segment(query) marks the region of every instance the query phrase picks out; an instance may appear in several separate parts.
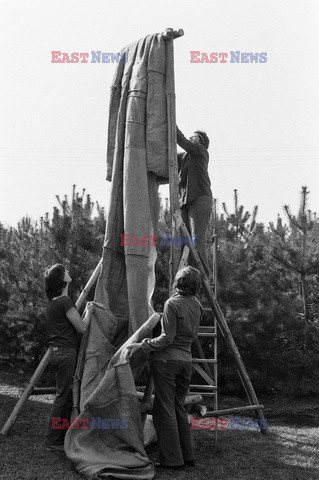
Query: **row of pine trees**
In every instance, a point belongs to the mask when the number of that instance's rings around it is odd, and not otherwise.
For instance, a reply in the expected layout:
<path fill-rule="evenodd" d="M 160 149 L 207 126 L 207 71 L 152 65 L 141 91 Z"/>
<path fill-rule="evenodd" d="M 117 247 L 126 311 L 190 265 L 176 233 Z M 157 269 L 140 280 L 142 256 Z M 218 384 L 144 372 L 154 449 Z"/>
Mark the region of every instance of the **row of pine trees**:
<path fill-rule="evenodd" d="M 258 222 L 258 207 L 250 213 L 239 203 L 238 192 L 234 190 L 234 206 L 223 205 L 220 213 L 215 203 L 207 237 L 209 264 L 213 267 L 213 236 L 217 235 L 218 246 L 217 253 L 218 299 L 257 392 L 276 394 L 307 395 L 319 392 L 319 221 L 307 207 L 309 193 L 306 187 L 301 187 L 299 211 L 293 214 L 287 205 L 283 206 L 283 218 L 278 217 L 276 225 L 271 223 L 267 226 Z M 46 303 L 43 285 L 43 272 L 51 265 L 57 262 L 65 264 L 69 268 L 72 279 L 70 294 L 75 300 L 91 275 L 101 256 L 106 221 L 104 209 L 92 201 L 84 189 L 80 194 L 74 186 L 70 197 L 58 198 L 51 215 L 47 214 L 36 222 L 24 217 L 15 228 L 5 228 L 0 224 L 0 359 L 24 370 L 35 367 L 46 349 L 44 324 Z M 218 343 L 219 385 L 227 393 L 241 393 L 241 385 L 230 354 L 221 337 Z M 156 309 L 161 309 L 168 295 L 168 272 L 169 248 L 159 245 L 156 269 L 157 284 L 153 300 Z M 170 214 L 166 200 L 160 211 L 160 233 L 170 233 Z M 211 344 L 204 345 L 208 355 Z"/>

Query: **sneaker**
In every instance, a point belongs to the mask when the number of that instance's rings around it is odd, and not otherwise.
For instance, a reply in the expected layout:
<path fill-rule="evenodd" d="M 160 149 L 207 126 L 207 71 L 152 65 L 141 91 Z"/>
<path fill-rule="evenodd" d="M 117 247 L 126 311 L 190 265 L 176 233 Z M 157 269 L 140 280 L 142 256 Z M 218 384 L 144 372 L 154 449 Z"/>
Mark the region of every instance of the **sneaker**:
<path fill-rule="evenodd" d="M 47 444 L 46 442 L 45 447 L 46 449 L 51 450 L 57 452 L 64 452 L 64 445 L 62 444 Z"/>

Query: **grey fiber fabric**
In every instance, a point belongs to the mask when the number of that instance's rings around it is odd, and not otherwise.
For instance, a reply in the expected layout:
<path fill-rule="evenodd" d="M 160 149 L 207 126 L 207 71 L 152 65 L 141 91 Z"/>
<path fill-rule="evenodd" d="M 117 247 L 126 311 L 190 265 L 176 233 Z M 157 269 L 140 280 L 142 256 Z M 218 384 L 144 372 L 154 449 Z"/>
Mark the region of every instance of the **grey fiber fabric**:
<path fill-rule="evenodd" d="M 165 82 L 165 42 L 159 33 L 142 39 L 126 47 L 120 52 L 125 54 L 127 61 L 118 64 L 112 84 L 109 111 L 107 162 L 107 179 L 112 182 L 103 250 L 102 267 L 95 291 L 95 301 L 103 303 L 107 310 L 95 309 L 90 324 L 81 388 L 80 419 L 97 422 L 96 418 L 114 420 L 127 419 L 128 428 L 81 428 L 68 430 L 65 442 L 65 451 L 77 470 L 89 479 L 111 478 L 152 479 L 155 474 L 153 464 L 149 461 L 143 445 L 143 431 L 134 381 L 147 369 L 147 358 L 143 353 L 131 367 L 126 359 L 114 363 L 124 343 L 135 331 L 139 342 L 147 336 L 151 336 L 153 307 L 150 300 L 155 286 L 156 247 L 149 244 L 128 246 L 121 245 L 123 234 L 136 237 L 157 235 L 159 210 L 158 183 L 168 179 L 167 124 Z"/>
<path fill-rule="evenodd" d="M 143 437 L 143 429 L 134 380 L 133 374 L 140 365 L 146 362 L 146 357 L 142 351 L 133 358 L 130 365 L 127 355 L 126 345 L 132 342 L 139 342 L 144 338 L 150 336 L 161 316 L 157 314 L 153 314 L 117 352 L 104 370 L 103 378 L 87 400 L 75 422 L 75 428 L 70 428 L 66 434 L 64 446 L 67 457 L 72 461 L 77 471 L 88 479 L 106 479 L 110 478 L 127 479 L 153 479 L 155 475 L 153 464 L 148 458 L 144 448 Z"/>

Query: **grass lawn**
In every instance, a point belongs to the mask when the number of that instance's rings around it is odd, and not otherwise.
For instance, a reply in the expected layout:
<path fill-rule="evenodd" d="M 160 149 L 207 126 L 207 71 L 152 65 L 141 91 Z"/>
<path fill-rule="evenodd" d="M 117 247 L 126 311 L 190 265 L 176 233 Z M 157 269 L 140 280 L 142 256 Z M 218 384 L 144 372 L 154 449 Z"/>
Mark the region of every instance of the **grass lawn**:
<path fill-rule="evenodd" d="M 193 431 L 196 448 L 196 468 L 179 471 L 158 471 L 156 478 L 168 479 L 217 480 L 319 480 L 319 399 L 288 400 L 280 397 L 264 397 L 259 400 L 266 406 L 265 414 L 269 427 L 269 435 L 262 435 L 259 431 L 239 430 L 226 430 L 218 431 L 218 440 L 216 444 L 216 432 L 207 430 Z M 1 447 L 0 480 L 16 480 L 20 479 L 39 480 L 47 480 L 60 479 L 67 480 L 84 478 L 75 472 L 65 455 L 45 450 L 43 444 L 52 396 L 41 396 L 29 401 L 20 415 L 10 433 L 7 437 L 0 436 Z M 16 404 L 16 387 L 21 385 L 21 380 L 15 375 L 2 373 L 0 380 L 0 429 Z M 221 408 L 246 404 L 244 399 L 228 398 L 220 398 Z M 153 445 L 147 448 L 150 459 L 155 461 L 157 454 L 157 447 Z"/>

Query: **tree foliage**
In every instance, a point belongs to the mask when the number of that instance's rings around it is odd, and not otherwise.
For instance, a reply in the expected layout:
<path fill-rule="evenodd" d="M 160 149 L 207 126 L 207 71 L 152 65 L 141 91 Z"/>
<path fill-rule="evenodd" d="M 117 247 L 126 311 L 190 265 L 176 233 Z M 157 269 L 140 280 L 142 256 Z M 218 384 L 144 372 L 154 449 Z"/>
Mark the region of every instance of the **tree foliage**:
<path fill-rule="evenodd" d="M 215 210 L 208 229 L 208 246 L 212 244 L 212 235 L 218 235 L 217 268 L 218 280 L 217 297 L 243 358 L 256 390 L 265 392 L 283 391 L 295 394 L 319 393 L 319 248 L 318 244 L 319 224 L 316 215 L 307 209 L 308 190 L 303 186 L 299 212 L 294 216 L 288 207 L 283 207 L 289 224 L 285 225 L 279 216 L 276 226 L 270 224 L 268 228 L 257 222 L 257 206 L 250 213 L 239 203 L 238 194 L 235 189 L 233 212 L 224 203 L 222 214 Z M 47 214 L 36 223 L 29 218 L 23 218 L 16 228 L 4 228 L 0 223 L 0 341 L 1 355 L 7 355 L 12 362 L 20 361 L 38 363 L 45 344 L 45 319 L 46 301 L 43 285 L 43 273 L 47 267 L 57 262 L 65 264 L 69 268 L 72 279 L 70 293 L 75 301 L 101 257 L 105 226 L 105 212 L 83 191 L 79 194 L 74 186 L 70 197 L 58 197 L 52 215 Z M 233 360 L 220 335 L 218 355 L 220 384 L 227 392 L 241 392 L 242 388 Z M 168 295 L 168 275 L 169 247 L 159 244 L 156 268 L 156 287 L 153 299 L 155 309 L 160 312 Z M 167 202 L 160 207 L 159 234 L 170 233 L 170 213 Z M 213 266 L 212 251 L 208 248 L 209 265 Z"/>
<path fill-rule="evenodd" d="M 307 202 L 309 194 L 307 187 L 302 187 L 300 195 L 300 207 L 297 215 L 292 214 L 288 205 L 283 206 L 289 222 L 289 227 L 283 228 L 280 218 L 276 229 L 272 224 L 271 229 L 274 234 L 271 250 L 272 257 L 283 265 L 287 269 L 293 272 L 299 277 L 300 291 L 303 302 L 303 315 L 306 321 L 311 322 L 312 316 L 309 306 L 309 293 L 311 296 L 308 285 L 308 280 L 311 280 L 313 276 L 319 272 L 319 226 L 315 216 L 311 211 L 307 209 Z"/>
<path fill-rule="evenodd" d="M 234 221 L 235 215 L 217 216 L 215 228 L 219 239 L 218 264 L 218 299 L 222 306 L 228 322 L 254 384 L 260 390 L 272 392 L 283 390 L 295 394 L 318 392 L 319 368 L 319 332 L 316 326 L 316 316 L 309 317 L 307 322 L 299 313 L 302 308 L 304 300 L 297 275 L 302 267 L 308 277 L 308 302 L 311 298 L 311 307 L 313 312 L 319 312 L 318 277 L 312 274 L 319 271 L 317 260 L 319 251 L 317 242 L 318 222 L 309 210 L 306 217 L 294 219 L 296 224 L 301 223 L 303 231 L 296 225 L 284 226 L 280 217 L 276 228 L 272 225 L 267 229 L 261 224 L 255 223 L 253 230 L 242 222 Z M 230 391 L 239 391 L 240 386 L 237 373 L 230 367 L 232 361 L 221 340 L 219 359 L 221 382 Z M 255 217 L 246 212 L 246 216 L 242 216 L 243 209 L 237 209 L 241 220 Z M 278 259 L 287 259 L 293 268 L 287 268 L 286 262 Z M 306 256 L 303 248 L 306 235 Z M 250 234 L 247 241 L 247 230 Z"/>
<path fill-rule="evenodd" d="M 47 301 L 44 294 L 44 285 L 43 272 L 51 265 L 55 263 L 62 263 L 69 269 L 73 281 L 70 287 L 70 293 L 75 299 L 98 262 L 101 254 L 105 225 L 105 217 L 104 210 L 97 205 L 97 214 L 94 214 L 94 205 L 84 190 L 79 195 L 74 185 L 70 201 L 66 195 L 62 201 L 58 196 L 59 207 L 54 207 L 52 218 L 47 214 L 38 221 L 32 222 L 30 218 L 26 217 L 19 222 L 16 228 L 5 229 L 0 223 L 0 269 L 1 273 L 0 290 L 0 312 L 1 354 L 6 354 L 12 359 L 19 359 L 27 362 L 37 362 L 42 354 L 42 348 L 45 344 L 45 313 Z"/>

